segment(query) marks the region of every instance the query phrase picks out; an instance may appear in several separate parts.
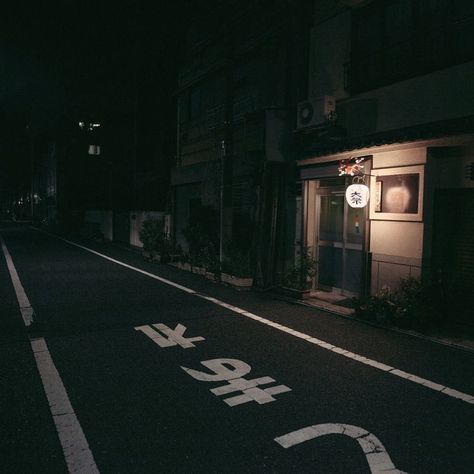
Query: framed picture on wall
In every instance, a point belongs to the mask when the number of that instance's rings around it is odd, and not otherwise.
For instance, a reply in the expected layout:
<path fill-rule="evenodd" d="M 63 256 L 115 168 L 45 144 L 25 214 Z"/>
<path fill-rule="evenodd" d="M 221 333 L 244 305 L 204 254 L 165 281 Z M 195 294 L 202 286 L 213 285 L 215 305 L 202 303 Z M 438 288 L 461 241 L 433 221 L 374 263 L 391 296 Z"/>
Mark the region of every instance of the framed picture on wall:
<path fill-rule="evenodd" d="M 423 191 L 424 165 L 382 169 L 372 169 L 371 184 L 370 219 L 414 221 L 422 221 Z"/>

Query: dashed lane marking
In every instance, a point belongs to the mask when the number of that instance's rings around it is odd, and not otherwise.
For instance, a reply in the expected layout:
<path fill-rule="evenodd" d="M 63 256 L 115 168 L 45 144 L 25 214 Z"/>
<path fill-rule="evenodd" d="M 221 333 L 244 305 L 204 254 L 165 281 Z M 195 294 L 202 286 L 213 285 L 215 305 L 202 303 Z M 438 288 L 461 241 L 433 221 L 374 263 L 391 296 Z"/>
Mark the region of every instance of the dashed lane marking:
<path fill-rule="evenodd" d="M 45 340 L 43 337 L 34 338 L 30 337 L 30 343 L 55 425 L 62 448 L 68 471 L 75 474 L 95 474 L 99 472 L 85 436 L 71 404 L 68 395 L 61 378 L 55 366 Z M 34 314 L 33 309 L 21 283 L 9 252 L 1 235 L 0 241 L 25 325 L 30 326 L 33 318 L 25 317 L 25 310 L 28 309 L 27 314 Z"/>
<path fill-rule="evenodd" d="M 281 331 L 342 356 L 401 378 L 438 392 L 450 397 L 455 398 L 470 404 L 474 404 L 474 395 L 462 392 L 456 390 L 410 373 L 405 372 L 380 362 L 365 357 L 306 334 L 275 322 L 264 318 L 233 305 L 224 302 L 218 299 L 198 292 L 169 280 L 145 271 L 115 259 L 72 241 L 44 232 L 65 242 L 105 259 L 174 287 L 225 308 L 240 315 Z"/>

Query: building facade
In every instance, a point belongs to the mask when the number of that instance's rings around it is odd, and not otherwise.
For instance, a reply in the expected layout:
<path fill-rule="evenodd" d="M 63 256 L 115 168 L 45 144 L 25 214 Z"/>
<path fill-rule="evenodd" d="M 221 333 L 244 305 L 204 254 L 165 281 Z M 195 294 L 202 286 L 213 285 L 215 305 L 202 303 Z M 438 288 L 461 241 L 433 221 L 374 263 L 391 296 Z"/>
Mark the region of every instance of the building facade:
<path fill-rule="evenodd" d="M 200 246 L 207 246 L 222 259 L 231 253 L 249 258 L 260 285 L 270 285 L 286 259 L 285 235 L 295 233 L 294 222 L 288 216 L 294 216 L 294 200 L 287 197 L 294 185 L 295 158 L 292 133 L 295 119 L 293 113 L 296 103 L 305 97 L 307 86 L 307 55 L 311 2 L 300 2 L 297 7 L 287 0 L 242 5 L 238 2 L 221 2 L 220 6 L 195 18 L 188 32 L 183 63 L 180 70 L 177 97 L 178 109 L 177 160 L 171 179 L 173 198 L 173 233 L 176 244 L 186 252 L 192 251 L 193 229 L 206 224 L 207 230 L 200 227 L 199 234 L 206 234 L 207 242 L 200 240 Z"/>
<path fill-rule="evenodd" d="M 474 282 L 474 134 L 474 7 L 471 1 L 400 0 L 378 1 L 368 2 L 315 2 L 310 58 L 310 68 L 307 104 L 300 104 L 297 134 L 300 152 L 298 163 L 303 192 L 302 230 L 305 245 L 311 247 L 318 261 L 318 274 L 313 287 L 349 296 L 375 294 L 385 287 L 396 287 L 401 278 L 438 279 L 454 295 L 453 317 L 468 321 L 473 302 L 471 289 Z M 371 197 L 366 207 L 352 208 L 345 196 L 346 188 L 354 182 L 367 184 Z M 357 169 L 353 177 L 354 164 L 362 167 Z M 327 108 L 328 99 L 335 105 Z"/>

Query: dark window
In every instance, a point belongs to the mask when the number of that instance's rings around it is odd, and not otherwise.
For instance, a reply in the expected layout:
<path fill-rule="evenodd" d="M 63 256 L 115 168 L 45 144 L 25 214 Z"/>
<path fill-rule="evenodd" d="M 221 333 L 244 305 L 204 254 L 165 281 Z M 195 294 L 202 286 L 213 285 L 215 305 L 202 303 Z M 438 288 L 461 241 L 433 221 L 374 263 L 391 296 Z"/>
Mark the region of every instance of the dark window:
<path fill-rule="evenodd" d="M 190 98 L 190 119 L 191 121 L 196 120 L 201 116 L 202 110 L 201 90 L 200 88 L 196 88 L 191 91 Z"/>
<path fill-rule="evenodd" d="M 364 8 L 355 10 L 353 15 L 353 45 L 349 75 L 349 87 L 352 92 L 357 93 L 379 87 L 474 59 L 474 9 L 472 0 L 380 0 L 371 3 Z"/>

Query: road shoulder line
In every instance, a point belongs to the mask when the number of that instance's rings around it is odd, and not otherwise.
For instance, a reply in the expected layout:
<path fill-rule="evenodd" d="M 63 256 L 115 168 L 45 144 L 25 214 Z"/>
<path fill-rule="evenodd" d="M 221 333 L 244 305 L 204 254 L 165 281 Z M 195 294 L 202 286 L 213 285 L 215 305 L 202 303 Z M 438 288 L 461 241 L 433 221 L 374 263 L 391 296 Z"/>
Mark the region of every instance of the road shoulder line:
<path fill-rule="evenodd" d="M 44 337 L 29 337 L 29 341 L 48 402 L 50 410 L 62 448 L 69 473 L 95 474 L 99 472 L 86 438 L 71 404 L 65 387 L 53 361 Z M 25 325 L 29 327 L 34 319 L 25 317 L 25 314 L 33 315 L 34 311 L 19 278 L 11 256 L 1 235 L 0 241 Z"/>
<path fill-rule="evenodd" d="M 27 297 L 26 293 L 22 285 L 15 267 L 11 256 L 9 251 L 2 236 L 0 234 L 0 241 L 3 252 L 6 262 L 7 266 L 17 299 L 22 317 L 24 322 L 25 326 L 30 326 L 33 322 L 34 316 L 34 312 Z"/>

